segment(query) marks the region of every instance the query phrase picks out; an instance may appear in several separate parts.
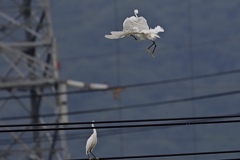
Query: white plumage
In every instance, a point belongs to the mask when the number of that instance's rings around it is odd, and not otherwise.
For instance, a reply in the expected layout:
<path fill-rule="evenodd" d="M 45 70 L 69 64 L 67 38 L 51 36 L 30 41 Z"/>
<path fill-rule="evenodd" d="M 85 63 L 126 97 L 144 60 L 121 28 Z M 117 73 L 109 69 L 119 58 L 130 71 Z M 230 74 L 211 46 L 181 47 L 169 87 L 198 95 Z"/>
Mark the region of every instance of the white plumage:
<path fill-rule="evenodd" d="M 144 17 L 138 17 L 138 11 L 136 8 L 134 11 L 135 16 L 132 16 L 125 19 L 123 23 L 123 31 L 113 31 L 112 30 L 111 35 L 105 35 L 106 38 L 111 39 L 117 39 L 122 38 L 126 36 L 131 36 L 135 38 L 136 41 L 138 39 L 134 36 L 136 36 L 141 40 L 148 39 L 152 41 L 153 42 L 149 48 L 148 46 L 148 50 L 154 58 L 154 53 L 156 46 L 156 44 L 154 40 L 157 38 L 160 38 L 158 34 L 160 32 L 164 32 L 164 29 L 158 25 L 153 29 L 149 28 L 147 21 Z M 153 45 L 154 47 L 152 51 L 150 51 L 150 49 Z"/>
<path fill-rule="evenodd" d="M 94 123 L 93 125 L 94 121 L 91 122 L 93 122 L 92 125 L 93 129 L 93 133 L 88 139 L 86 145 L 86 156 L 87 154 L 90 159 L 90 155 L 91 153 L 94 157 L 95 159 L 96 157 L 92 152 L 97 143 L 97 132 L 95 128 L 94 127 Z"/>

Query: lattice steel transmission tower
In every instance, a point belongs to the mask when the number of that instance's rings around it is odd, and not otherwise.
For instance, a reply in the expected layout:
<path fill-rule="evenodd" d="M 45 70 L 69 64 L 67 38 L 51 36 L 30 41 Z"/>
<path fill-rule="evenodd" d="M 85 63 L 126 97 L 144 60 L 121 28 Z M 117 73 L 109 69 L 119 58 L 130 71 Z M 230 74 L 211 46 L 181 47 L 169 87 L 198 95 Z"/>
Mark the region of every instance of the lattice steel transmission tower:
<path fill-rule="evenodd" d="M 95 89 L 108 87 L 106 85 L 90 84 L 87 85 L 81 82 L 66 80 L 68 81 L 59 81 L 57 52 L 56 47 L 56 42 L 53 35 L 50 13 L 49 0 L 0 0 L 0 97 L 10 97 L 10 99 L 4 98 L 0 100 L 0 125 L 26 123 L 31 124 L 40 124 L 54 122 L 54 123 L 63 122 L 68 122 L 67 111 L 67 94 L 55 94 L 58 93 L 65 93 L 69 86 L 81 88 L 85 87 Z M 31 160 L 56 159 L 60 160 L 69 158 L 68 150 L 64 131 L 35 131 L 33 132 L 14 132 L 0 133 L 0 160 L 7 160 L 12 159 Z M 19 129 L 30 129 L 47 128 L 47 126 L 44 127 L 36 125 L 32 127 L 27 126 Z M 43 96 L 44 93 L 51 93 L 55 96 Z M 26 98 L 18 98 L 23 95 L 30 95 Z M 1 128 L 0 130 L 9 130 L 13 128 Z M 52 115 L 50 116 L 41 116 L 44 114 Z M 64 127 L 59 125 L 50 127 Z"/>

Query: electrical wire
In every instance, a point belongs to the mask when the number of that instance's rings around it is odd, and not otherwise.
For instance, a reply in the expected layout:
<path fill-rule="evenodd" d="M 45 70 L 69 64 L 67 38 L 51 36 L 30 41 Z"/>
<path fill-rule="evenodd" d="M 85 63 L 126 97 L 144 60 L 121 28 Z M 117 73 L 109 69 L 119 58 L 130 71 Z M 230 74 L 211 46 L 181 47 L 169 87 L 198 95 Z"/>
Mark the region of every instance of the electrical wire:
<path fill-rule="evenodd" d="M 227 115 L 215 116 L 210 116 L 192 117 L 187 117 L 173 118 L 169 118 L 151 119 L 146 119 L 130 120 L 126 120 L 108 121 L 95 121 L 94 124 L 105 124 L 122 123 L 134 123 L 151 122 L 157 122 L 174 121 L 178 121 L 195 120 L 210 120 L 223 119 L 227 119 L 240 118 L 240 113 L 238 114 Z M 73 125 L 78 125 L 91 124 L 94 122 L 69 122 L 67 123 L 51 123 L 33 124 L 14 124 L 4 125 L 0 125 L 0 128 L 7 127 L 7 128 L 16 127 L 28 127 L 35 126 L 33 127 L 40 126 L 56 126 L 56 125 L 60 126 Z M 190 121 L 189 123 L 191 123 Z"/>
<path fill-rule="evenodd" d="M 58 137 L 57 138 L 56 140 L 58 141 L 65 140 L 69 141 L 72 140 L 86 139 L 89 138 L 89 132 L 84 133 L 80 132 L 75 133 L 75 132 L 73 133 L 68 133 L 66 136 L 66 138 L 62 139 Z M 147 130 L 146 130 L 143 128 L 138 128 L 133 129 L 125 129 L 121 134 L 128 134 L 142 132 L 152 131 L 158 129 L 156 128 L 150 128 Z M 101 137 L 112 136 L 120 134 L 120 133 L 119 130 L 116 130 L 115 129 L 111 130 L 101 131 L 101 134 L 98 134 L 98 137 Z M 24 137 L 20 139 L 25 142 L 23 143 L 26 143 L 30 144 L 34 142 L 32 138 L 33 137 Z M 6 145 L 14 139 L 10 138 L 9 139 L 3 138 L 5 139 L 0 139 L 0 145 Z M 46 139 L 42 139 L 41 143 L 42 142 L 49 141 Z M 164 127 L 164 129 L 168 128 L 170 127 Z M 18 142 L 17 144 L 19 144 Z"/>
<path fill-rule="evenodd" d="M 98 59 L 102 58 L 106 59 L 106 57 L 116 56 L 110 52 L 108 53 L 102 53 L 101 55 L 99 54 L 95 54 L 77 55 L 64 57 L 60 57 L 60 59 L 67 60 L 79 60 L 79 58 L 84 59 L 91 59 L 96 58 Z M 240 40 L 240 39 L 239 35 L 238 37 L 234 36 L 236 37 L 231 37 L 226 39 L 222 39 L 214 40 L 206 42 L 194 43 L 192 44 L 192 48 L 196 48 L 201 46 L 214 45 L 221 43 L 224 43 L 238 41 Z M 161 51 L 174 50 L 186 49 L 189 48 L 189 45 L 178 45 L 180 46 L 167 47 L 163 47 L 159 48 Z M 125 56 L 124 54 L 123 56 Z"/>
<path fill-rule="evenodd" d="M 218 160 L 240 160 L 240 156 L 239 158 L 232 158 L 220 159 Z"/>
<path fill-rule="evenodd" d="M 195 64 L 194 56 L 193 51 L 193 35 L 192 30 L 193 32 L 192 21 L 192 16 L 193 18 L 192 11 L 192 1 L 190 0 L 187 1 L 188 9 L 188 44 L 189 48 L 188 48 L 189 66 L 189 72 L 191 77 L 193 77 L 194 76 Z M 192 128 L 193 144 L 193 151 L 197 151 L 197 143 L 196 136 L 197 138 L 196 132 L 197 132 L 195 127 Z M 194 97 L 196 93 L 195 79 L 192 78 L 190 82 L 191 90 L 190 94 Z M 195 116 L 196 114 L 196 108 L 195 101 L 192 101 L 191 104 L 192 105 L 191 110 L 192 115 Z M 193 159 L 195 159 L 194 157 Z"/>
<path fill-rule="evenodd" d="M 199 79 L 208 78 L 225 75 L 234 74 L 240 73 L 240 69 L 235 69 L 237 70 L 233 70 L 216 73 L 209 74 L 205 74 L 197 76 L 191 77 L 193 76 L 188 76 L 180 78 L 177 78 L 165 80 L 156 81 L 140 83 L 124 85 L 108 87 L 107 89 L 99 89 L 81 90 L 77 90 L 64 92 L 48 93 L 43 93 L 40 95 L 38 96 L 45 97 L 54 96 L 64 94 L 81 94 L 85 93 L 96 92 L 109 91 L 121 88 L 127 89 L 132 88 L 142 87 L 149 86 L 164 84 L 180 82 L 193 80 L 194 79 Z M 9 100 L 18 98 L 19 99 L 23 99 L 30 98 L 30 95 L 21 95 L 17 96 L 10 96 L 0 97 L 0 100 Z"/>
<path fill-rule="evenodd" d="M 129 134 L 133 133 L 146 132 L 155 130 L 159 130 L 158 128 L 154 127 L 149 127 L 147 131 L 145 128 L 132 128 L 124 129 L 124 132 L 120 133 L 120 131 L 115 129 L 109 130 L 103 130 L 99 135 L 98 133 L 98 137 L 115 136 L 113 135 L 124 134 Z M 68 141 L 70 140 L 72 140 L 87 139 L 89 136 L 89 132 L 84 132 L 86 133 L 80 132 L 76 132 L 72 133 L 67 133 L 65 138 L 63 139 Z M 23 143 L 33 143 L 33 141 L 32 137 L 24 137 L 20 139 L 25 142 Z M 5 145 L 9 144 L 9 142 L 13 139 L 9 139 L 3 138 L 5 139 L 0 139 L 0 145 Z M 165 129 L 175 127 L 179 127 L 177 126 L 170 126 L 168 127 L 161 127 L 161 129 Z M 59 138 L 59 137 L 55 140 L 59 141 L 63 140 Z M 42 142 L 47 141 L 49 141 L 46 139 L 42 139 Z M 18 142 L 17 144 L 19 144 Z"/>
<path fill-rule="evenodd" d="M 194 152 L 182 153 L 168 154 L 152 155 L 147 155 L 135 156 L 113 157 L 100 158 L 98 159 L 105 160 L 122 159 L 134 159 L 151 158 L 157 158 L 178 157 L 193 156 L 197 156 L 212 155 L 225 154 L 229 154 L 240 153 L 240 150 L 229 150 L 227 151 L 219 151 L 203 152 Z M 89 160 L 87 159 L 68 159 L 71 160 Z"/>
<path fill-rule="evenodd" d="M 239 158 L 230 158 L 218 159 L 221 160 L 240 160 L 240 156 Z"/>
<path fill-rule="evenodd" d="M 221 93 L 204 95 L 200 96 L 190 97 L 177 99 L 162 101 L 147 103 L 137 104 L 133 105 L 129 105 L 117 107 L 113 107 L 97 109 L 86 110 L 69 112 L 68 113 L 56 114 L 44 114 L 38 116 L 45 117 L 49 117 L 67 115 L 75 115 L 84 114 L 95 113 L 119 110 L 121 107 L 121 110 L 132 109 L 144 107 L 148 107 L 159 106 L 169 104 L 173 104 L 191 101 L 207 99 L 233 95 L 240 94 L 240 90 L 236 90 L 236 91 L 223 92 Z M 27 116 L 18 116 L 14 117 L 6 117 L 0 118 L 0 120 L 6 120 L 4 121 L 13 120 L 28 119 L 31 117 Z"/>
<path fill-rule="evenodd" d="M 224 124 L 235 123 L 239 123 L 240 121 L 240 120 L 230 120 L 224 121 L 222 120 L 208 121 L 202 120 L 204 121 L 188 122 L 180 122 L 168 123 L 150 124 L 132 125 L 121 125 L 115 126 L 117 125 L 111 126 L 97 126 L 93 128 L 99 129 L 122 128 L 127 128 L 152 127 L 158 127 L 175 126 L 185 126 L 198 125 L 215 124 Z M 46 128 L 22 129 L 16 129 L 0 130 L 0 133 L 9 132 L 28 132 L 43 131 L 68 130 L 81 130 L 92 129 L 92 127 L 60 127 L 58 128 Z"/>
<path fill-rule="evenodd" d="M 216 119 L 235 118 L 239 118 L 240 116 L 240 114 L 236 115 L 232 115 L 218 116 L 198 117 L 189 117 L 177 118 L 173 118 L 153 119 L 148 119 L 136 120 L 132 120 L 112 121 L 100 121 L 94 123 L 99 124 L 125 123 L 144 122 L 149 122 L 168 121 L 172 121 L 195 120 L 211 120 Z M 80 132 L 82 133 L 68 133 L 65 140 L 73 140 L 77 139 L 88 138 L 89 137 L 89 133 L 84 133 Z M 124 130 L 123 134 L 131 134 L 131 133 L 147 131 L 152 130 L 156 130 L 156 127 L 152 128 L 147 130 L 143 128 L 133 129 L 128 130 Z M 115 130 L 111 130 L 113 131 L 101 131 L 101 134 L 97 136 L 100 137 L 114 135 L 119 134 L 119 131 Z M 72 123 L 59 123 L 56 125 L 66 125 L 89 124 L 93 122 L 74 122 Z M 33 126 L 31 125 L 21 124 L 23 125 L 1 125 L 0 128 L 7 127 L 22 127 Z M 6 145 L 13 139 L 0 139 L 0 145 Z M 24 141 L 24 143 L 32 143 L 32 141 L 33 139 L 29 137 L 25 137 L 20 139 Z M 50 123 L 46 124 L 36 125 L 37 126 L 42 126 L 55 125 L 55 123 Z M 176 127 L 174 126 L 170 126 L 168 127 L 164 127 L 164 129 L 171 127 Z M 188 123 L 190 122 L 185 122 Z M 56 139 L 59 140 L 61 139 Z"/>

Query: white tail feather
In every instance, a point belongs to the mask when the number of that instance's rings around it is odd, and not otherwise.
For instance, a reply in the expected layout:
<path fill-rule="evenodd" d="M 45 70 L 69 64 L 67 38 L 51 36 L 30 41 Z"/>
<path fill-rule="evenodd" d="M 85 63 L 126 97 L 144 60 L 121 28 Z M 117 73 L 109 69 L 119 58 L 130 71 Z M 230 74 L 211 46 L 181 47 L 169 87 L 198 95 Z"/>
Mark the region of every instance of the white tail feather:
<path fill-rule="evenodd" d="M 162 27 L 158 26 L 153 29 L 158 33 L 159 32 L 164 32 L 164 29 Z"/>

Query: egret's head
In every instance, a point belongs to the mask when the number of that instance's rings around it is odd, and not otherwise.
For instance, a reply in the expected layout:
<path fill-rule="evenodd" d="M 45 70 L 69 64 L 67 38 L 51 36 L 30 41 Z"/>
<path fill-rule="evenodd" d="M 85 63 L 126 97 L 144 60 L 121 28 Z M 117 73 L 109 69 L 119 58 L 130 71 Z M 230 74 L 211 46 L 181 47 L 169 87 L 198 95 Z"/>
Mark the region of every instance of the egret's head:
<path fill-rule="evenodd" d="M 94 127 L 94 120 L 92 120 L 92 127 Z"/>
<path fill-rule="evenodd" d="M 134 11 L 135 16 L 137 17 L 138 11 L 136 8 Z"/>

